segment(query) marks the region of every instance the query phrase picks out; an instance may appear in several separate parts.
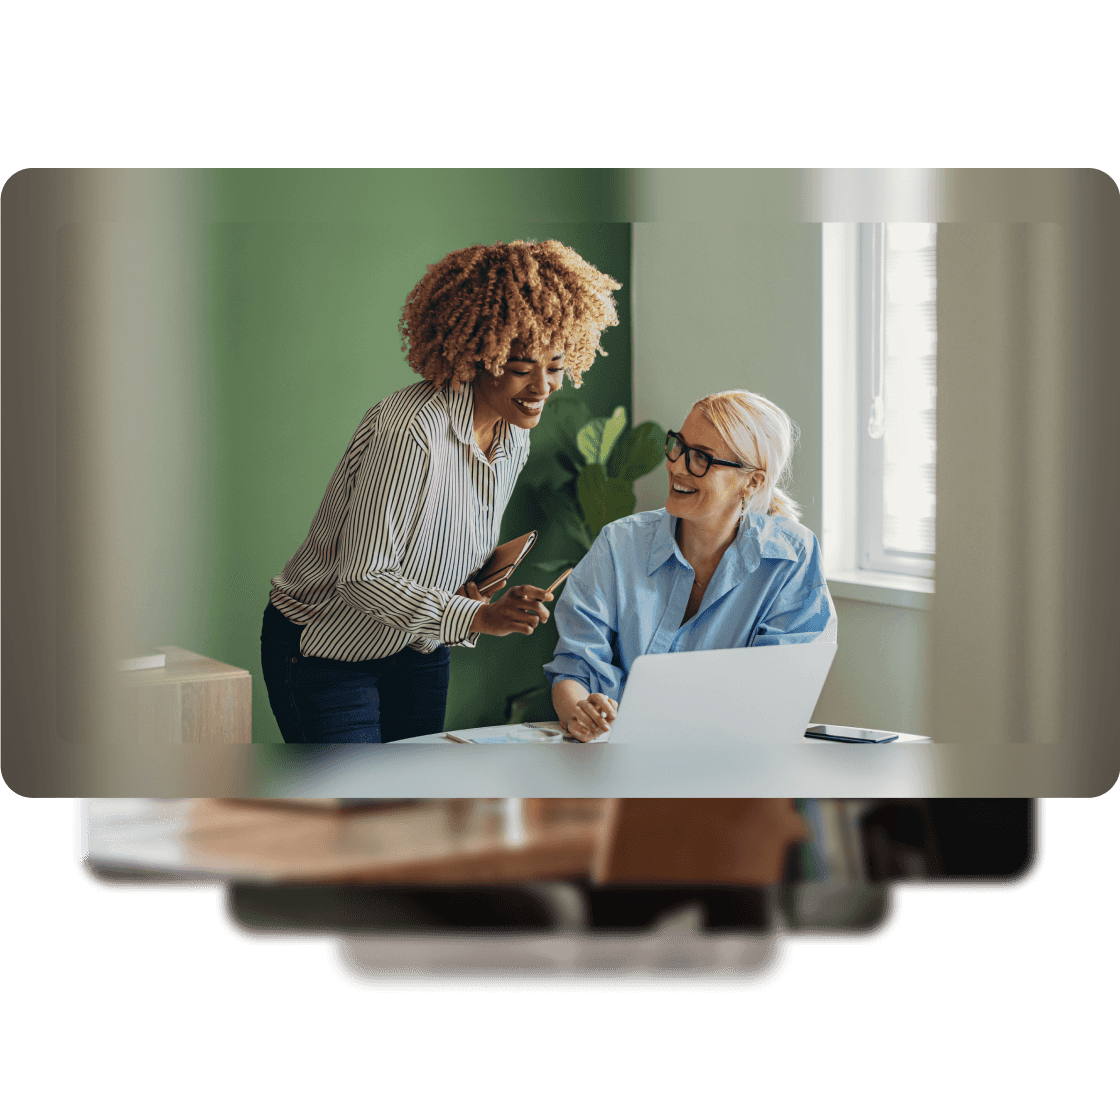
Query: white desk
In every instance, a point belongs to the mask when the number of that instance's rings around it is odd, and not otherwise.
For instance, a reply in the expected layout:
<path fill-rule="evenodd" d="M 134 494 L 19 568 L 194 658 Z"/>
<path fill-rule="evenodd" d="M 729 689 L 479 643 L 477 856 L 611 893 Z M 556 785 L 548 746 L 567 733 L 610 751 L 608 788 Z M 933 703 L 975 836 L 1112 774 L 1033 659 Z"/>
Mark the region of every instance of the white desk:
<path fill-rule="evenodd" d="M 459 739 L 474 740 L 495 740 L 505 742 L 563 741 L 560 721 L 536 721 L 530 724 L 510 725 L 489 725 L 462 730 L 418 736 L 397 741 L 403 743 L 428 743 L 455 742 Z M 891 743 L 930 743 L 929 737 L 899 732 L 897 738 Z M 811 744 L 823 741 L 806 736 L 800 742 Z M 541 730 L 549 738 L 542 740 L 533 734 L 534 730 Z M 594 743 L 610 741 L 607 739 L 595 739 Z"/>
<path fill-rule="evenodd" d="M 272 778 L 267 797 L 573 797 L 920 797 L 937 795 L 936 768 L 930 742 L 915 735 L 884 744 L 847 744 L 808 739 L 799 743 L 775 745 L 712 743 L 571 743 L 560 740 L 459 744 L 439 734 L 379 745 L 358 744 L 321 747 L 302 760 L 292 747 L 284 769 Z M 454 732 L 464 738 L 490 738 L 511 729 L 497 726 Z"/>
<path fill-rule="evenodd" d="M 72 794 L 90 797 L 358 798 L 637 797 L 1078 797 L 1094 795 L 1096 775 L 1077 770 L 1063 744 L 939 743 L 911 739 L 872 746 L 814 741 L 760 748 L 721 744 L 644 745 L 552 743 L 458 744 L 439 739 L 417 742 L 309 746 L 265 744 L 224 744 L 200 750 L 198 744 L 122 744 L 119 771 L 98 773 Z"/>

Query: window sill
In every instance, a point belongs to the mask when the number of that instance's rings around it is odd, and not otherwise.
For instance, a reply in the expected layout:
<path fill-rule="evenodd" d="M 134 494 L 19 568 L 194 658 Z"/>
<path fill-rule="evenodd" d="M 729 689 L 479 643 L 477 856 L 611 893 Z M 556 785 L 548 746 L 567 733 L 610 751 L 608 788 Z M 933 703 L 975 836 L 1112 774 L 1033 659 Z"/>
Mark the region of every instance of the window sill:
<path fill-rule="evenodd" d="M 860 569 L 837 572 L 827 576 L 830 593 L 834 599 L 846 599 L 923 610 L 931 609 L 935 585 L 933 579 Z"/>

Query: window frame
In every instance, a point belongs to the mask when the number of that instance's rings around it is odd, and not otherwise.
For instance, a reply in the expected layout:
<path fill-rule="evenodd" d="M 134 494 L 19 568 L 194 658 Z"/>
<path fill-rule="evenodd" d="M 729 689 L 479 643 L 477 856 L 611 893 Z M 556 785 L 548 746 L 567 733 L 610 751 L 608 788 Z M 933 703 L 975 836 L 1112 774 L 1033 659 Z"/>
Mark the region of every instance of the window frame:
<path fill-rule="evenodd" d="M 884 304 L 885 265 L 885 223 L 860 223 L 858 229 L 858 271 L 857 394 L 858 410 L 856 549 L 858 568 L 866 571 L 934 579 L 936 553 L 918 553 L 886 548 L 883 542 L 884 470 L 884 439 L 870 436 L 869 423 L 876 385 L 882 390 L 885 325 Z"/>

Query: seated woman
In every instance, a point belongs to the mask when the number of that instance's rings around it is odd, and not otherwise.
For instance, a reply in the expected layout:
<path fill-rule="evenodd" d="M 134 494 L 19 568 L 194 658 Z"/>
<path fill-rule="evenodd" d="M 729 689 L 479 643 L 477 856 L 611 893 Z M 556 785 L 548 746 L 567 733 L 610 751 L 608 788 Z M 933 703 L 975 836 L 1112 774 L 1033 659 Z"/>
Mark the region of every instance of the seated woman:
<path fill-rule="evenodd" d="M 694 405 L 679 433 L 670 431 L 666 443 L 669 490 L 665 509 L 635 514 L 606 525 L 569 579 L 554 612 L 559 636 L 553 660 L 544 667 L 551 684 L 554 709 L 570 735 L 585 742 L 609 730 L 633 660 L 644 654 L 835 640 L 836 616 L 824 575 L 820 549 L 814 534 L 798 522 L 799 506 L 777 485 L 786 474 L 798 431 L 786 413 L 764 397 L 741 390 L 708 395 Z"/>

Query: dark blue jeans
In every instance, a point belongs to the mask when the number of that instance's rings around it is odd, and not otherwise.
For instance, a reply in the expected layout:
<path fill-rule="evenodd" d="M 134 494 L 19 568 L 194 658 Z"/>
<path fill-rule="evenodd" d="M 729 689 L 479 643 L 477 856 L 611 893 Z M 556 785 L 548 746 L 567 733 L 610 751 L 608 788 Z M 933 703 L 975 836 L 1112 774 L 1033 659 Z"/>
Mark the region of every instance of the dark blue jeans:
<path fill-rule="evenodd" d="M 407 648 L 387 658 L 356 662 L 302 656 L 298 645 L 302 628 L 291 622 L 269 602 L 264 615 L 261 637 L 262 668 L 272 710 L 286 743 L 314 744 L 321 743 L 385 742 L 443 731 L 449 679 L 449 650 L 443 646 L 428 655 Z"/>

